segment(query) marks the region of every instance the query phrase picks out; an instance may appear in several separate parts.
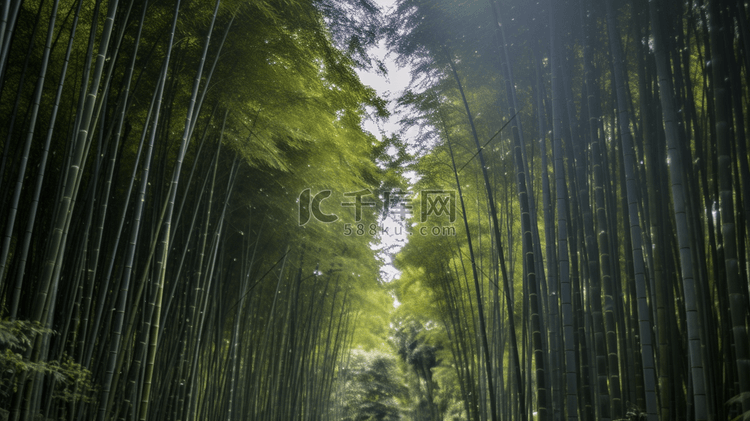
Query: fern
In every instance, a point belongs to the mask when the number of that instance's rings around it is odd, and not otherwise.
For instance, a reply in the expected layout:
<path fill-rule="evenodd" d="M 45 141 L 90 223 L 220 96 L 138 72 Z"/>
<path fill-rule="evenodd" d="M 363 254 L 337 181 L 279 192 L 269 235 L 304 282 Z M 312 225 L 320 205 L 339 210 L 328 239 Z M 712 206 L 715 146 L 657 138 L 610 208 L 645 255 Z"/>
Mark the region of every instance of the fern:
<path fill-rule="evenodd" d="M 23 349 L 31 345 L 31 340 L 38 334 L 47 334 L 54 333 L 54 331 L 43 327 L 40 323 L 28 321 L 18 320 L 0 319 L 0 346 L 5 346 L 16 349 Z"/>
<path fill-rule="evenodd" d="M 36 322 L 0 319 L 0 347 L 5 347 L 4 351 L 0 352 L 0 375 L 10 375 L 10 379 L 2 382 L 5 387 L 9 383 L 15 391 L 19 377 L 14 375 L 21 373 L 47 375 L 53 377 L 57 385 L 54 392 L 54 397 L 64 401 L 90 401 L 92 393 L 97 389 L 92 382 L 91 372 L 64 355 L 60 361 L 35 362 L 25 359 L 22 355 L 13 351 L 13 349 L 22 350 L 32 345 L 32 341 L 35 336 L 41 334 L 55 334 L 53 330 L 45 328 Z"/>

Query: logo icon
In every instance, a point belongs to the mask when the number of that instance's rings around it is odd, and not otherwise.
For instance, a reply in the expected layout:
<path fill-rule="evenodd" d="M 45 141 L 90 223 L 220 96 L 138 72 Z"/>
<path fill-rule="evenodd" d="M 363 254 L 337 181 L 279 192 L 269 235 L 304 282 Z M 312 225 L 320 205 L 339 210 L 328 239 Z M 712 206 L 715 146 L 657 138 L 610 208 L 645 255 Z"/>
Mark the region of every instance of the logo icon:
<path fill-rule="evenodd" d="M 303 226 L 309 222 L 311 215 L 315 217 L 316 220 L 326 223 L 331 223 L 338 220 L 338 216 L 334 214 L 324 214 L 320 208 L 322 201 L 331 196 L 332 192 L 331 190 L 323 190 L 318 193 L 311 199 L 311 189 L 307 188 L 300 193 L 299 198 L 299 226 Z"/>

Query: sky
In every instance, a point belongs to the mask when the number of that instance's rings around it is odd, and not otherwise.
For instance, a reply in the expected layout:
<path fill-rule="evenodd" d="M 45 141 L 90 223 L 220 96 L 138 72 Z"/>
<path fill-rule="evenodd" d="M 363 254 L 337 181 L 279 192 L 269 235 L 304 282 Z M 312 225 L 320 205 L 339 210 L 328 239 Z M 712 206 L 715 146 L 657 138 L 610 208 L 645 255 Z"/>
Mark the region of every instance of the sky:
<path fill-rule="evenodd" d="M 388 108 L 392 115 L 387 121 L 381 123 L 377 122 L 372 119 L 365 121 L 364 128 L 381 139 L 383 132 L 388 135 L 396 132 L 400 129 L 397 122 L 398 116 L 395 106 L 395 102 L 400 95 L 405 91 L 410 81 L 410 74 L 408 69 L 399 68 L 394 61 L 393 54 L 389 55 L 383 41 L 381 41 L 379 47 L 371 51 L 372 56 L 383 61 L 387 69 L 387 75 L 378 74 L 373 71 L 368 72 L 361 70 L 357 70 L 360 80 L 366 85 L 370 86 L 375 89 L 379 96 L 389 101 Z"/>
<path fill-rule="evenodd" d="M 358 75 L 363 84 L 370 86 L 375 89 L 379 96 L 388 102 L 388 109 L 392 114 L 386 121 L 377 121 L 373 119 L 366 120 L 363 125 L 365 129 L 373 134 L 382 141 L 383 135 L 390 135 L 400 131 L 398 120 L 400 116 L 396 106 L 396 100 L 407 88 L 411 79 L 409 68 L 400 68 L 395 62 L 395 55 L 388 52 L 385 46 L 385 41 L 381 41 L 378 46 L 370 51 L 371 56 L 383 62 L 388 73 L 384 75 L 371 71 L 356 70 Z M 403 223 L 388 216 L 382 223 L 380 243 L 373 246 L 381 251 L 380 256 L 384 263 L 381 269 L 381 275 L 384 282 L 389 282 L 398 276 L 399 272 L 392 264 L 391 256 L 404 244 L 407 238 L 403 229 Z M 377 4 L 381 7 L 384 13 L 388 13 L 394 4 L 395 0 L 376 0 Z M 399 305 L 398 300 L 394 298 L 394 308 Z M 393 235 L 401 227 L 401 235 Z M 388 235 L 382 231 L 387 230 Z"/>
<path fill-rule="evenodd" d="M 387 75 L 378 74 L 374 71 L 365 71 L 358 69 L 357 73 L 364 84 L 373 87 L 379 95 L 389 102 L 388 108 L 392 115 L 387 121 L 380 123 L 370 119 L 364 123 L 364 128 L 381 139 L 384 132 L 387 136 L 400 130 L 397 121 L 399 117 L 395 106 L 395 102 L 408 86 L 410 81 L 410 69 L 398 67 L 395 62 L 395 55 L 388 53 L 384 40 L 381 40 L 377 48 L 370 50 L 370 55 L 384 63 L 387 70 Z M 395 0 L 374 0 L 380 7 L 385 15 L 395 6 Z"/>

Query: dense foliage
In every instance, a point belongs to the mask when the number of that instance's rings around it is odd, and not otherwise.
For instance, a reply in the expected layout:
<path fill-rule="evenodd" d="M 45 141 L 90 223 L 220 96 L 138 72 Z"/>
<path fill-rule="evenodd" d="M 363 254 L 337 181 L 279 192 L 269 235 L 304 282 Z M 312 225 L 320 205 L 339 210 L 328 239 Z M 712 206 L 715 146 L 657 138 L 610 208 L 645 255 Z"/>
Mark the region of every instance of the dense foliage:
<path fill-rule="evenodd" d="M 0 418 L 80 420 L 371 420 L 724 420 L 750 415 L 749 275 L 750 271 L 750 108 L 750 8 L 740 1 L 590 0 L 499 1 L 398 0 L 387 13 L 371 0 L 201 1 L 189 0 L 7 0 L 0 3 L 0 357 Z M 356 69 L 382 73 L 388 64 L 368 53 L 381 41 L 413 73 L 412 85 L 390 108 L 402 111 L 404 132 L 378 138 L 362 129 L 364 118 L 387 118 L 389 105 L 359 80 Z M 389 284 L 380 271 L 396 241 L 385 229 L 409 240 L 393 259 L 401 274 Z"/>
<path fill-rule="evenodd" d="M 750 355 L 748 333 L 748 202 L 749 49 L 748 4 L 707 0 L 687 3 L 667 1 L 485 1 L 399 0 L 389 22 L 389 44 L 402 62 L 413 66 L 414 88 L 402 97 L 402 104 L 416 111 L 404 123 L 423 128 L 412 144 L 428 146 L 414 167 L 420 177 L 413 190 L 452 190 L 456 195 L 455 236 L 414 234 L 396 262 L 402 270 L 398 299 L 406 304 L 415 288 L 429 290 L 425 294 L 439 310 L 431 320 L 442 325 L 450 337 L 450 349 L 468 419 L 616 419 L 683 420 L 732 419 L 750 410 Z"/>
<path fill-rule="evenodd" d="M 354 212 L 334 204 L 346 200 L 342 193 L 377 188 L 386 180 L 398 180 L 375 164 L 384 147 L 360 126 L 367 113 L 384 116 L 387 112 L 373 90 L 362 85 L 353 69 L 379 65 L 361 54 L 374 42 L 381 16 L 371 2 L 107 1 L 45 0 L 2 3 L 0 34 L 0 147 L 1 207 L 0 303 L 10 326 L 34 326 L 34 336 L 19 328 L 1 329 L 0 407 L 11 420 L 50 419 L 318 419 L 327 414 L 333 384 L 357 326 L 389 299 L 378 282 L 379 265 L 367 239 L 342 234 L 344 224 L 354 222 Z M 301 191 L 334 190 L 322 211 L 341 215 L 338 223 L 301 225 Z M 365 208 L 363 222 L 375 221 L 375 209 Z M 360 333 L 359 342 L 377 341 Z"/>

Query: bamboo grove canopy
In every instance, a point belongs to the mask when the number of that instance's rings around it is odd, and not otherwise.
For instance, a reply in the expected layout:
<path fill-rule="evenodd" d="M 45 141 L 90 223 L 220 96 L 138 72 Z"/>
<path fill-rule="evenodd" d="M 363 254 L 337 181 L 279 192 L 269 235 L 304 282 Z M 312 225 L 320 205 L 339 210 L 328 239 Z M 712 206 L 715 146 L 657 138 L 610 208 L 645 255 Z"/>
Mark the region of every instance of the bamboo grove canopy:
<path fill-rule="evenodd" d="M 388 8 L 367 0 L 96 0 L 3 0 L 0 13 L 0 418 L 14 420 L 566 420 L 726 420 L 750 416 L 750 254 L 750 26 L 750 5 L 739 1 L 605 0 L 397 0 Z M 360 81 L 357 71 L 384 72 L 387 64 L 370 53 L 379 44 L 412 73 L 411 87 L 390 103 Z M 408 240 L 392 259 L 400 274 L 390 282 L 380 269 L 388 256 L 386 220 L 408 208 L 394 219 Z M 400 115 L 402 132 L 379 138 L 361 128 L 367 119 L 380 120 Z"/>

